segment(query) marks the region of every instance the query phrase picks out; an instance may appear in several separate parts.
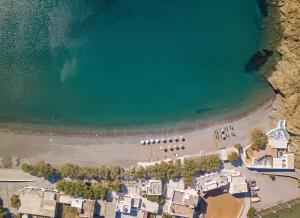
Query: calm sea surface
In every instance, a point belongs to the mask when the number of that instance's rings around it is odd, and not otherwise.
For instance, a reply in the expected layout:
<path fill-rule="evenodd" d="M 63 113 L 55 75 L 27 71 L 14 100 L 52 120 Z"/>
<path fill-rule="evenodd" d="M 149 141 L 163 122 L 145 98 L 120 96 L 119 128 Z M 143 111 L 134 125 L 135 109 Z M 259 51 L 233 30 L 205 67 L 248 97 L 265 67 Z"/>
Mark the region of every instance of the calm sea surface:
<path fill-rule="evenodd" d="M 195 0 L 85 0 L 78 1 L 70 0 L 5 0 L 0 2 L 0 117 L 2 121 L 27 123 L 112 126 L 165 123 L 224 113 L 240 107 L 251 99 L 256 99 L 270 90 L 265 81 L 251 73 L 244 73 L 244 67 L 248 59 L 258 48 L 260 41 L 260 14 L 255 0 L 217 0 L 213 1 Z"/>

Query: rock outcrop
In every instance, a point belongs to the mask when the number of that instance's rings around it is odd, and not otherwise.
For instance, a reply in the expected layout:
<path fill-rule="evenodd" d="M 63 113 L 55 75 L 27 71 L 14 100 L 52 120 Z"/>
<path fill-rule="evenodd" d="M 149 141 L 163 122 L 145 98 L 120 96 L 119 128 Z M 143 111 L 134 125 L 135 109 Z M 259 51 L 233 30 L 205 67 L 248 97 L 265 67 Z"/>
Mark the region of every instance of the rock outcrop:
<path fill-rule="evenodd" d="M 271 76 L 269 76 L 268 80 L 273 87 L 277 94 L 276 98 L 273 104 L 273 112 L 269 115 L 275 119 L 284 118 L 287 122 L 287 130 L 291 133 L 292 137 L 291 143 L 296 153 L 296 167 L 300 169 L 300 0 L 278 0 L 277 5 L 280 13 L 280 23 L 282 34 L 282 38 L 277 48 L 277 52 L 281 55 L 281 60 L 277 62 L 275 69 Z"/>

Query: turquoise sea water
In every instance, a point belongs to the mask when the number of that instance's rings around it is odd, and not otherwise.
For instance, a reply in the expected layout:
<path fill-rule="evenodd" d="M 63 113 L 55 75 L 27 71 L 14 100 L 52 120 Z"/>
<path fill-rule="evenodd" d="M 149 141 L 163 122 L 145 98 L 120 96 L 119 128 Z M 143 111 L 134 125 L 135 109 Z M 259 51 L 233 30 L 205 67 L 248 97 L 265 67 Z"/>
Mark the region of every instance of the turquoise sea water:
<path fill-rule="evenodd" d="M 0 2 L 0 119 L 11 122 L 52 124 L 81 124 L 107 126 L 165 123 L 190 119 L 227 112 L 242 105 L 251 99 L 270 90 L 266 82 L 252 74 L 244 72 L 244 67 L 249 58 L 258 48 L 260 41 L 260 14 L 255 0 L 217 0 L 213 1 L 195 0 L 83 0 L 79 1 L 69 0 L 5 0 Z"/>

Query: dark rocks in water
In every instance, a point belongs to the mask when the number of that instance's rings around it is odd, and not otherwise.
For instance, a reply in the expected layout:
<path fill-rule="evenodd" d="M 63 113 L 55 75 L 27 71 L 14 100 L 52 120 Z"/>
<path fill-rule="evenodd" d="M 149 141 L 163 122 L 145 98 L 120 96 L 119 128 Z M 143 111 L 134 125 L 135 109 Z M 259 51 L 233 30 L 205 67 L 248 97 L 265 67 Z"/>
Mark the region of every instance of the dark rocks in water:
<path fill-rule="evenodd" d="M 273 56 L 273 51 L 265 49 L 261 50 L 263 51 L 257 51 L 250 59 L 247 63 L 245 67 L 245 72 L 249 72 L 258 71 L 260 68 L 262 66 L 267 62 L 270 56 Z"/>
<path fill-rule="evenodd" d="M 268 0 L 257 0 L 257 3 L 259 7 L 261 14 L 265 17 L 269 16 L 268 15 L 268 9 L 269 3 L 268 5 Z"/>

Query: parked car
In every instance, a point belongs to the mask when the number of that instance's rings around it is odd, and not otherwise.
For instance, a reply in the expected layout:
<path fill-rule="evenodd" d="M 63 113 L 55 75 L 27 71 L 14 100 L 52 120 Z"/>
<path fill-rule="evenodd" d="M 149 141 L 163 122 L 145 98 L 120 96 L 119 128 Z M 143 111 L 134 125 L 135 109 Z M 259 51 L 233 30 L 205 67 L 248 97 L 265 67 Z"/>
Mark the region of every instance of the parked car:
<path fill-rule="evenodd" d="M 259 202 L 260 201 L 260 197 L 251 197 L 251 201 L 252 203 Z"/>
<path fill-rule="evenodd" d="M 257 197 L 255 198 L 259 197 L 257 193 L 256 192 L 251 194 L 252 197 Z"/>
<path fill-rule="evenodd" d="M 256 184 L 256 181 L 254 180 L 250 180 L 249 183 L 252 184 Z"/>

